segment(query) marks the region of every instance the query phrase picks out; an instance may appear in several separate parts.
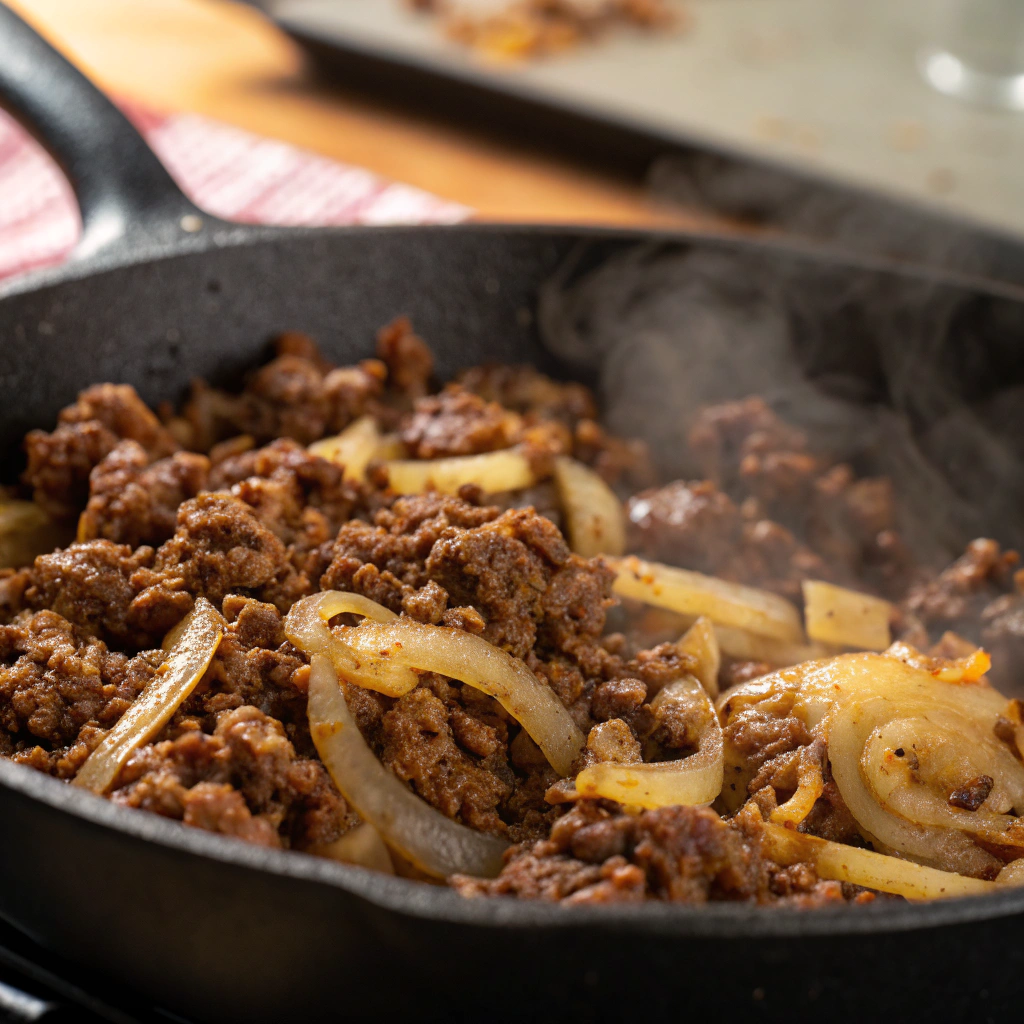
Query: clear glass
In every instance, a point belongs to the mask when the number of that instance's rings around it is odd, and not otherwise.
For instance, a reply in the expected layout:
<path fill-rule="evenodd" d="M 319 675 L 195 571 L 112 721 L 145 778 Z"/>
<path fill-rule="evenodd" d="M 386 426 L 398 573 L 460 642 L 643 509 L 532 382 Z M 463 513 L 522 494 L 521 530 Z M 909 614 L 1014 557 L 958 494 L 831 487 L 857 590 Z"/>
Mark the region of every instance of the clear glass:
<path fill-rule="evenodd" d="M 1024 111 L 1024 0 L 933 0 L 934 15 L 931 40 L 920 53 L 920 69 L 927 81 L 940 92 L 969 101 L 1003 109 Z"/>

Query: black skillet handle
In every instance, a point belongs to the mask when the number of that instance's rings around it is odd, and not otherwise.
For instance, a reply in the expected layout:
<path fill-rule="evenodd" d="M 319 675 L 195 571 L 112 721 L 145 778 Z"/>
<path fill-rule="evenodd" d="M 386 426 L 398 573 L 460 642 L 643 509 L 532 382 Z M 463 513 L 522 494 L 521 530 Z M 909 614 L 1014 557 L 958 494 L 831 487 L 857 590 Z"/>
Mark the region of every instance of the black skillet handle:
<path fill-rule="evenodd" d="M 129 121 L 88 79 L 7 6 L 0 1 L 0 105 L 15 115 L 58 161 L 70 181 L 81 210 L 83 231 L 76 255 L 80 257 L 170 249 L 189 238 L 209 231 L 219 222 L 197 209 L 184 195 Z"/>

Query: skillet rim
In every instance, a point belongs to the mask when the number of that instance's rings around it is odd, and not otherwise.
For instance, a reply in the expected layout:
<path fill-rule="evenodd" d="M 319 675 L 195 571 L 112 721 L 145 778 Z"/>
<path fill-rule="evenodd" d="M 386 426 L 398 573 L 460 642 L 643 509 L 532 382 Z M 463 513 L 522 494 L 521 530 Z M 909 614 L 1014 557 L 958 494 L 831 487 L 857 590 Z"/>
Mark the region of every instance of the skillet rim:
<path fill-rule="evenodd" d="M 0 759 L 0 790 L 7 790 L 92 825 L 182 854 L 201 857 L 226 865 L 337 888 L 384 911 L 465 927 L 569 930 L 588 926 L 633 933 L 643 932 L 670 937 L 715 939 L 863 935 L 928 929 L 1009 917 L 1024 913 L 1024 888 L 1008 888 L 1006 892 L 915 904 L 884 901 L 865 906 L 806 909 L 744 903 L 714 902 L 698 905 L 654 903 L 578 907 L 509 898 L 467 898 L 446 887 L 390 876 L 294 851 L 271 849 L 195 828 L 156 814 L 125 807 L 21 765 Z"/>
<path fill-rule="evenodd" d="M 1024 914 L 1024 889 L 920 904 L 880 902 L 869 906 L 803 909 L 722 902 L 695 906 L 650 903 L 599 907 L 573 907 L 504 898 L 466 899 L 447 888 L 387 876 L 300 853 L 263 848 L 118 805 L 17 764 L 0 759 L 0 787 L 94 826 L 181 853 L 291 879 L 332 886 L 385 911 L 467 927 L 569 930 L 587 926 L 622 932 L 715 939 L 862 935 L 936 928 Z M 883 257 L 853 255 L 800 240 L 733 235 L 723 232 L 547 224 L 495 224 L 471 222 L 453 225 L 317 228 L 280 228 L 218 224 L 204 237 L 72 261 L 22 276 L 0 288 L 0 316 L 8 299 L 12 301 L 110 272 L 204 255 L 209 250 L 241 249 L 284 241 L 330 238 L 355 240 L 368 236 L 478 236 L 485 240 L 499 235 L 644 245 L 702 245 L 779 256 L 897 277 L 913 282 L 963 289 L 1024 303 L 1024 287 Z"/>
<path fill-rule="evenodd" d="M 168 242 L 157 241 L 124 249 L 117 245 L 93 255 L 80 256 L 73 250 L 65 262 L 28 271 L 0 283 L 0 312 L 7 299 L 22 298 L 57 286 L 139 266 L 165 263 L 180 258 L 198 257 L 210 251 L 237 250 L 277 242 L 386 236 L 480 236 L 483 240 L 502 235 L 585 242 L 615 242 L 640 245 L 703 245 L 803 260 L 835 267 L 893 276 L 920 283 L 958 288 L 1024 304 L 1024 285 L 888 256 L 864 254 L 793 236 L 750 235 L 714 228 L 687 229 L 550 222 L 467 221 L 451 224 L 344 225 L 319 227 L 255 225 L 226 222 L 202 213 L 209 224 L 198 234 Z"/>

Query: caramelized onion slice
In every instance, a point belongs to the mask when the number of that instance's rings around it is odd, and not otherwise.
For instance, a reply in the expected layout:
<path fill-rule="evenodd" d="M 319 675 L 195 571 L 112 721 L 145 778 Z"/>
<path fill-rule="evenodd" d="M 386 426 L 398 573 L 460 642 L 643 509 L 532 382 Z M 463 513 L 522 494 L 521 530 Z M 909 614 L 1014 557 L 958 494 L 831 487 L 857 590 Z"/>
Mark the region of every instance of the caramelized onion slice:
<path fill-rule="evenodd" d="M 890 603 L 879 598 L 824 582 L 807 580 L 802 585 L 805 608 L 805 620 L 808 637 L 813 641 L 867 650 L 882 651 L 891 645 L 890 623 L 894 610 Z"/>
<path fill-rule="evenodd" d="M 610 799 L 628 805 L 652 809 L 666 806 L 707 804 L 715 800 L 721 791 L 724 779 L 723 732 L 710 698 L 695 677 L 686 677 L 662 688 L 655 702 L 666 703 L 676 700 L 690 704 L 695 694 L 707 703 L 708 725 L 700 739 L 698 751 L 686 758 L 669 762 L 630 764 L 603 762 L 588 766 L 576 777 L 576 790 L 583 796 Z"/>
<path fill-rule="evenodd" d="M 365 480 L 366 469 L 370 462 L 380 457 L 379 453 L 382 446 L 382 437 L 374 417 L 367 415 L 357 419 L 350 424 L 340 433 L 313 443 L 308 448 L 309 452 L 343 467 L 345 479 L 357 482 Z"/>
<path fill-rule="evenodd" d="M 419 681 L 419 675 L 413 669 L 382 661 L 378 652 L 371 652 L 371 657 L 356 654 L 352 647 L 343 637 L 355 636 L 358 630 L 344 629 L 331 630 L 327 624 L 330 619 L 344 613 L 360 615 L 377 622 L 398 621 L 398 616 L 383 606 L 361 595 L 338 591 L 326 591 L 301 599 L 293 605 L 284 621 L 285 634 L 293 644 L 308 653 L 319 653 L 329 657 L 337 672 L 349 681 L 392 697 L 400 697 L 414 689 Z"/>
<path fill-rule="evenodd" d="M 53 520 L 36 502 L 12 500 L 0 502 L 0 568 L 17 568 L 31 565 L 37 555 L 49 552 L 73 539 L 67 530 Z"/>
<path fill-rule="evenodd" d="M 856 848 L 810 836 L 778 824 L 766 823 L 763 829 L 770 858 L 780 864 L 811 863 L 820 878 L 852 883 L 879 891 L 899 895 L 911 900 L 925 900 L 987 894 L 1000 891 L 1000 884 L 936 869 L 869 850 Z"/>
<path fill-rule="evenodd" d="M 454 495 L 464 485 L 476 485 L 485 493 L 520 490 L 531 486 L 537 482 L 537 477 L 525 456 L 517 449 L 506 449 L 488 453 L 431 460 L 398 460 L 385 463 L 391 489 L 399 494 L 413 494 L 433 490 Z"/>
<path fill-rule="evenodd" d="M 360 595 L 331 591 L 307 597 L 294 604 L 285 621 L 285 632 L 293 644 L 310 653 L 326 655 L 345 680 L 390 696 L 402 696 L 416 687 L 422 672 L 433 672 L 461 681 L 494 697 L 524 728 L 559 773 L 566 776 L 584 744 L 584 736 L 551 689 L 543 683 L 520 661 L 481 638 L 454 628 L 429 625 L 397 616 L 382 606 Z M 358 627 L 327 628 L 326 621 L 341 613 L 361 614 L 368 619 Z"/>
<path fill-rule="evenodd" d="M 562 456 L 555 459 L 554 478 L 565 517 L 566 532 L 572 550 L 581 556 L 589 558 L 602 554 L 621 556 L 626 546 L 625 519 L 621 502 L 604 480 L 594 471 L 582 463 L 569 457 Z"/>
<path fill-rule="evenodd" d="M 395 868 L 386 844 L 378 830 L 367 822 L 361 822 L 334 842 L 309 848 L 306 852 L 343 863 L 356 865 L 387 874 L 395 874 Z"/>
<path fill-rule="evenodd" d="M 904 707 L 899 712 L 909 717 L 892 719 L 873 731 L 865 744 L 861 761 L 862 771 L 875 798 L 884 807 L 906 819 L 922 825 L 961 830 L 995 845 L 1024 848 L 1024 820 L 1004 812 L 1011 807 L 1023 807 L 1022 788 L 1024 770 L 1005 746 L 988 749 L 973 736 L 964 737 L 962 719 L 943 713 L 941 709 L 921 708 L 918 716 L 910 717 L 915 709 Z M 995 779 L 994 772 L 1000 780 L 975 810 L 949 803 L 949 791 L 968 780 Z M 907 763 L 906 748 L 913 752 L 914 764 Z M 903 757 L 893 753 L 903 749 Z"/>
<path fill-rule="evenodd" d="M 218 648 L 224 629 L 224 619 L 205 598 L 200 597 L 186 619 L 186 624 L 162 669 L 82 765 L 74 780 L 74 784 L 102 794 L 112 785 L 121 769 L 136 748 L 152 739 L 165 725 L 203 677 Z"/>
<path fill-rule="evenodd" d="M 454 628 L 424 624 L 410 619 L 403 618 L 387 623 L 367 622 L 343 632 L 344 639 L 362 665 L 384 676 L 389 672 L 434 672 L 467 684 L 495 698 L 509 714 L 521 724 L 559 774 L 567 776 L 585 741 L 584 736 L 550 687 L 541 682 L 524 663 L 479 637 Z"/>
<path fill-rule="evenodd" d="M 824 779 L 821 761 L 810 745 L 801 749 L 797 769 L 797 788 L 789 800 L 777 807 L 771 814 L 771 821 L 778 824 L 789 824 L 795 827 L 807 817 L 824 791 Z"/>
<path fill-rule="evenodd" d="M 995 724 L 1007 701 L 985 684 L 957 684 L 942 682 L 927 672 L 890 657 L 861 654 L 834 659 L 836 666 L 829 672 L 818 669 L 804 685 L 826 685 L 831 676 L 833 706 L 825 721 L 832 773 L 843 799 L 863 831 L 880 845 L 921 861 L 966 874 L 975 874 L 989 866 L 991 857 L 973 842 L 973 837 L 1017 846 L 1015 819 L 985 811 L 963 811 L 947 806 L 951 790 L 974 776 L 987 775 L 994 781 L 988 805 L 1004 813 L 1012 807 L 1024 811 L 1024 768 L 994 734 Z"/>
<path fill-rule="evenodd" d="M 694 658 L 696 663 L 693 673 L 711 698 L 716 698 L 719 692 L 718 677 L 721 665 L 721 652 L 716 630 L 710 619 L 700 616 L 679 641 L 678 646 L 681 652 Z"/>
<path fill-rule="evenodd" d="M 733 627 L 715 625 L 715 631 L 721 651 L 729 657 L 741 660 L 764 662 L 772 666 L 784 667 L 827 657 L 835 652 L 821 643 L 796 643 L 777 640 Z"/>
<path fill-rule="evenodd" d="M 794 605 L 775 594 L 683 569 L 646 561 L 630 556 L 613 562 L 617 575 L 614 588 L 619 595 L 687 615 L 705 615 L 718 625 L 729 626 L 790 643 L 804 643 L 804 634 L 799 613 Z"/>
<path fill-rule="evenodd" d="M 476 832 L 451 820 L 419 798 L 382 765 L 364 740 L 350 711 L 336 673 L 329 659 L 314 653 L 311 663 L 308 703 L 310 733 L 321 759 L 340 791 L 365 821 L 372 825 L 388 843 L 422 871 L 436 878 L 462 873 L 482 877 L 493 877 L 500 871 L 506 843 L 494 837 Z"/>

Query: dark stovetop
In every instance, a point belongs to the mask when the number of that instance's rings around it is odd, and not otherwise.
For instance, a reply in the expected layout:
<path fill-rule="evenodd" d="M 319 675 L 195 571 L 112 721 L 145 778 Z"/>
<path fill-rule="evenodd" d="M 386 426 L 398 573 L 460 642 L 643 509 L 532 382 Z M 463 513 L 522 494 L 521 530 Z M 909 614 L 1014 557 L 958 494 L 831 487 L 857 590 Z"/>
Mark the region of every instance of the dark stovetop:
<path fill-rule="evenodd" d="M 0 1022 L 56 1024 L 163 1024 L 187 1024 L 182 1018 L 147 1004 L 127 987 L 115 986 L 65 962 L 37 945 L 7 924 L 0 922 Z"/>

